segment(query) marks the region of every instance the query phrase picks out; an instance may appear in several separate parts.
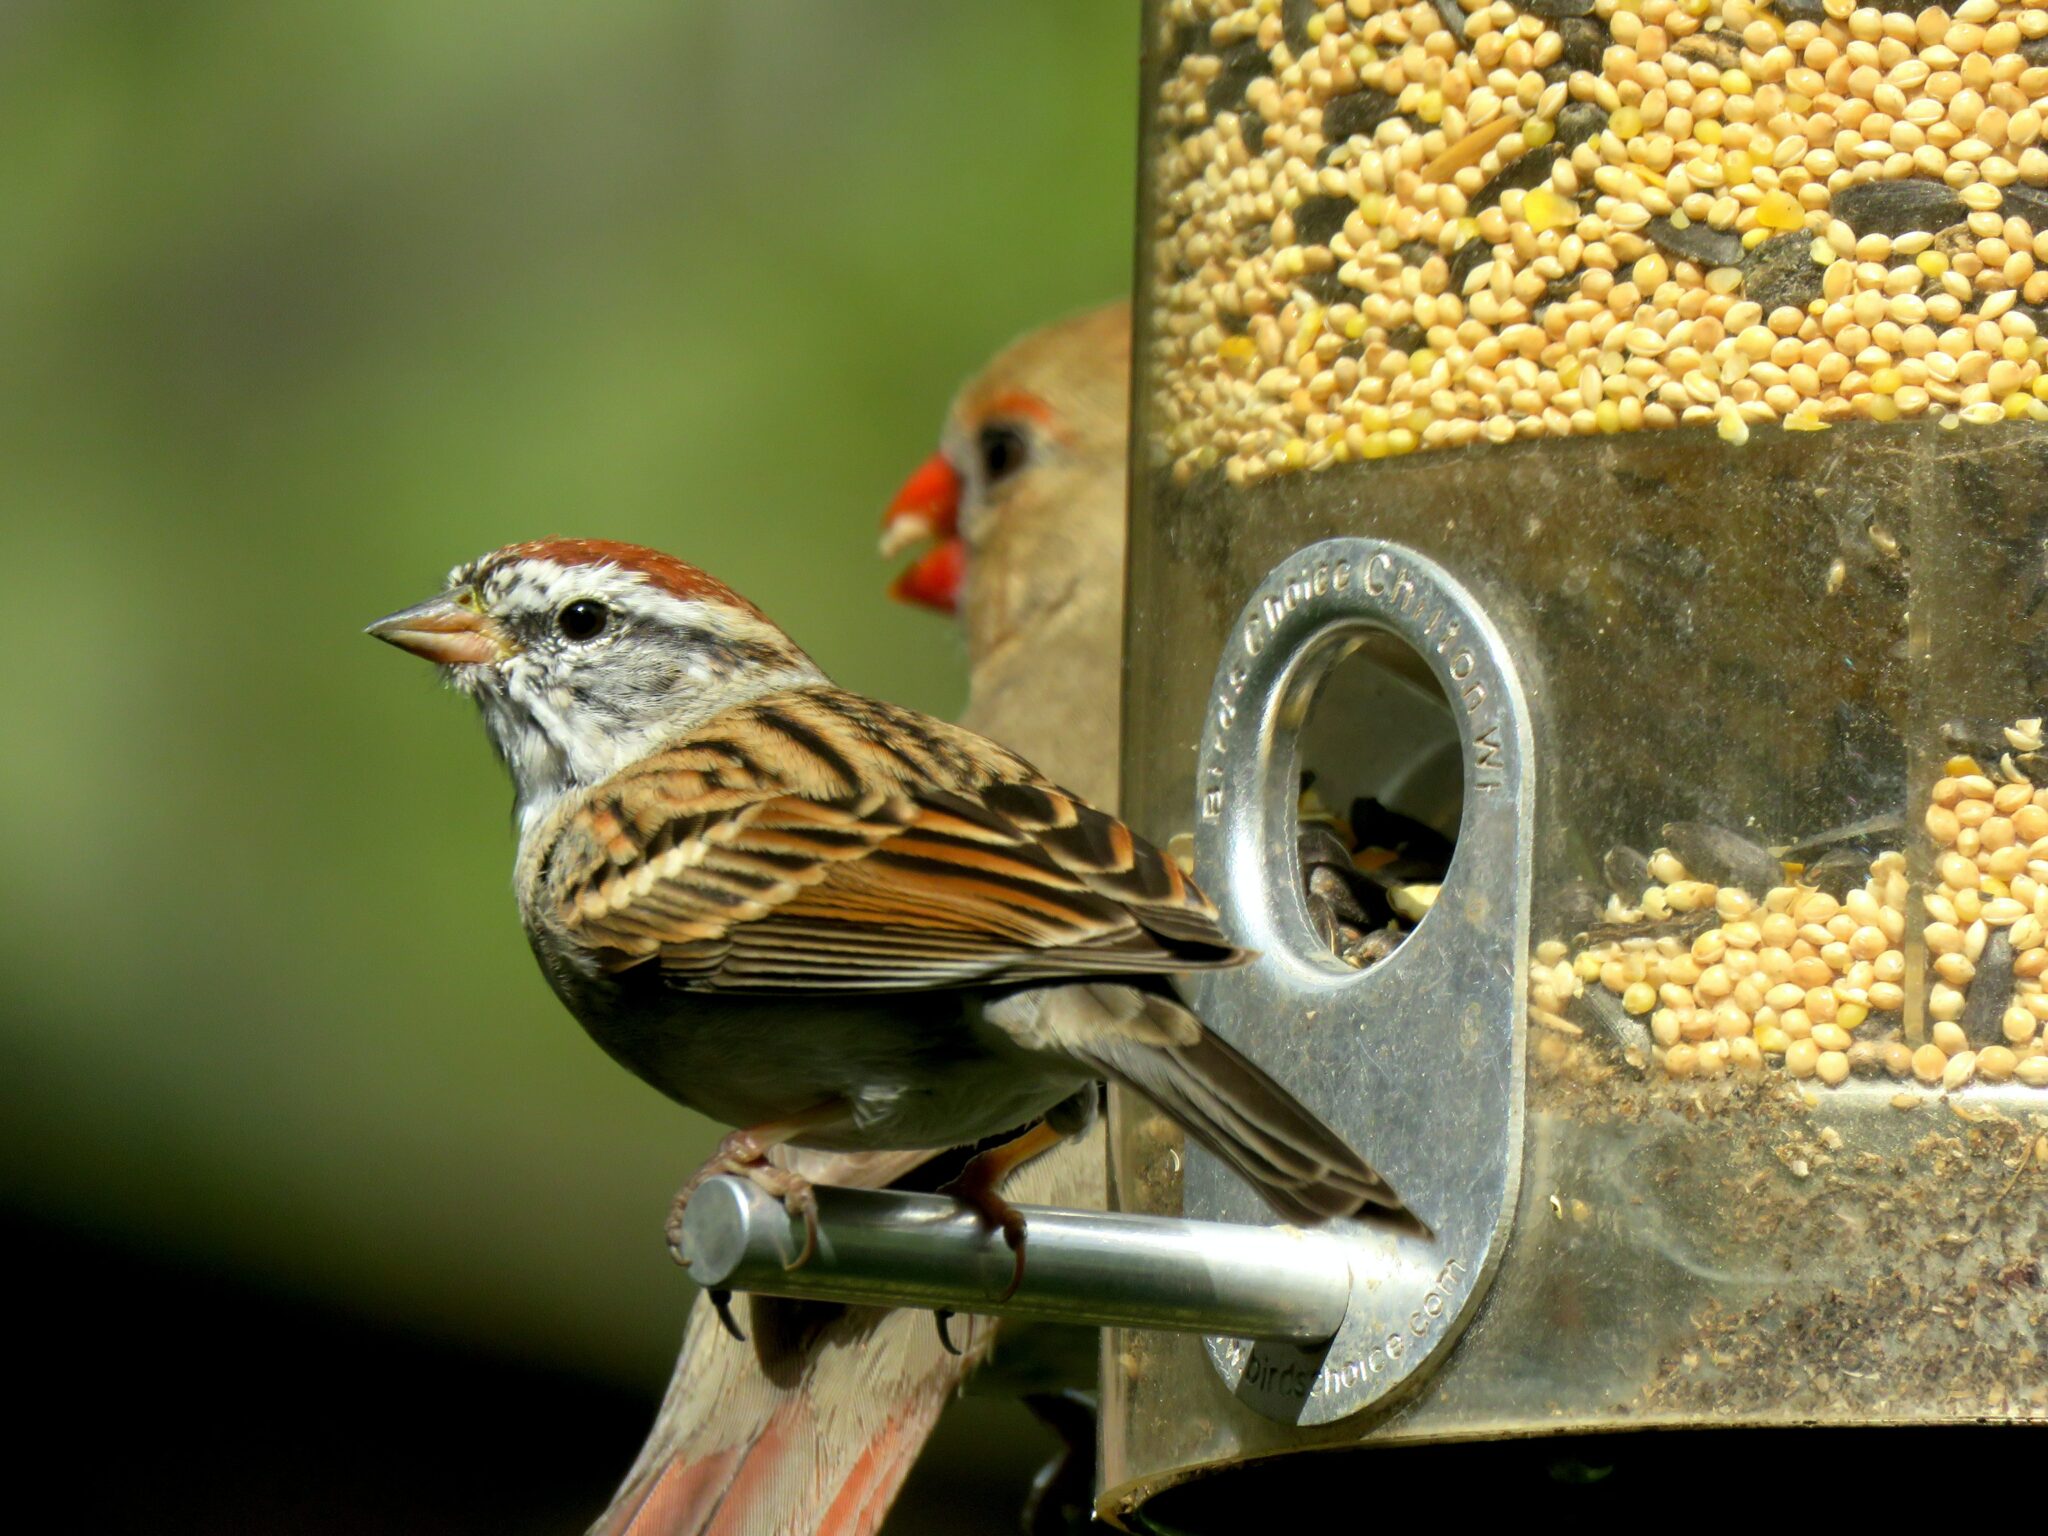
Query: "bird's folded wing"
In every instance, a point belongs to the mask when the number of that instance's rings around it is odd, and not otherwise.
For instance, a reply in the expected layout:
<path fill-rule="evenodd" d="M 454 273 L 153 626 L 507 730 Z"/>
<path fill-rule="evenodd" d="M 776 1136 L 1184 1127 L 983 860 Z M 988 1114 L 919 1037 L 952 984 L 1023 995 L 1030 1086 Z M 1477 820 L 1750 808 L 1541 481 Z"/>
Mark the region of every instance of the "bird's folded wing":
<path fill-rule="evenodd" d="M 938 721 L 821 687 L 728 712 L 694 735 L 597 788 L 571 816 L 550 853 L 545 878 L 559 928 L 614 970 L 652 961 L 684 985 L 725 990 L 903 990 L 1078 975 L 1210 969 L 1242 958 L 1218 929 L 1215 909 L 1175 864 L 1120 823 L 1051 785 L 1013 755 Z"/>

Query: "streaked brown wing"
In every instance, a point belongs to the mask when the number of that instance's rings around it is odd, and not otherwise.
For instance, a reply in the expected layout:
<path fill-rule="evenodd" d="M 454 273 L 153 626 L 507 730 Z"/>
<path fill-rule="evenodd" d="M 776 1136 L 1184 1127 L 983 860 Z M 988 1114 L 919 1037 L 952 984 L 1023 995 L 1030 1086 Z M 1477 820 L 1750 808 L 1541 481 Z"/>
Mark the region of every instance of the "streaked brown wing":
<path fill-rule="evenodd" d="M 656 961 L 682 985 L 721 990 L 908 990 L 987 982 L 1214 968 L 1241 958 L 1217 928 L 1215 909 L 1174 864 L 1115 820 L 1057 789 L 1015 757 L 943 723 L 829 689 L 807 689 L 728 713 L 701 732 L 596 790 L 566 826 L 547 868 L 556 919 L 571 940 L 599 952 L 612 969 Z"/>

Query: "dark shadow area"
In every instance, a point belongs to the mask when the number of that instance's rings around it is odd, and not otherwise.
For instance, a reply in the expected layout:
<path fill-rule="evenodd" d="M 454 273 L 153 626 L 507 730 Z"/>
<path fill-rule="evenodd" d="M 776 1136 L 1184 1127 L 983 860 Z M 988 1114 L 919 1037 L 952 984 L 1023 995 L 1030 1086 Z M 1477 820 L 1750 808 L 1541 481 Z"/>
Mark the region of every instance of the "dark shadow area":
<path fill-rule="evenodd" d="M 17 1323 L 11 1393 L 29 1428 L 14 1463 L 37 1488 L 69 1505 L 61 1528 L 184 1533 L 319 1536 L 389 1531 L 418 1536 L 517 1536 L 580 1531 L 608 1499 L 653 1415 L 654 1400 L 618 1386 L 452 1345 L 257 1289 L 235 1279 L 161 1261 L 12 1211 L 0 1216 L 0 1248 L 8 1257 Z"/>
<path fill-rule="evenodd" d="M 11 1211 L 0 1213 L 0 1252 L 6 1255 L 17 1328 L 8 1360 L 11 1394 L 29 1429 L 15 1436 L 16 1465 L 62 1512 L 58 1528 L 147 1531 L 156 1536 L 356 1536 L 387 1531 L 412 1536 L 545 1536 L 582 1532 L 610 1498 L 653 1420 L 656 1398 L 615 1384 L 410 1333 Z M 1033 1475 L 1056 1444 L 1018 1403 L 977 1399 L 953 1405 L 886 1524 L 890 1535 L 1012 1533 Z"/>

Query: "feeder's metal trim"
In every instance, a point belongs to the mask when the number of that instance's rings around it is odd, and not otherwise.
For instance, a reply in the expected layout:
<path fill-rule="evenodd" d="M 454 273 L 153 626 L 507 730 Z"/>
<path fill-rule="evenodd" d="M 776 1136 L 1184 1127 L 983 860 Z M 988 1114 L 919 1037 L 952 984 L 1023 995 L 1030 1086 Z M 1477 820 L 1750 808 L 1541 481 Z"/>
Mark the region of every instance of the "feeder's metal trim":
<path fill-rule="evenodd" d="M 1224 1336 L 1207 1340 L 1212 1362 L 1241 1399 L 1283 1423 L 1322 1424 L 1395 1399 L 1441 1358 L 1485 1292 L 1505 1241 L 1520 1177 L 1533 796 L 1531 725 L 1522 686 L 1499 632 L 1468 591 L 1438 564 L 1406 547 L 1374 539 L 1339 538 L 1308 546 L 1274 568 L 1251 595 L 1230 631 L 1215 677 L 1197 763 L 1195 855 L 1198 876 L 1222 909 L 1226 931 L 1261 955 L 1246 968 L 1202 976 L 1188 991 L 1203 1018 L 1280 1077 L 1359 1149 L 1430 1229 L 1431 1237 L 1393 1239 L 1363 1223 L 1339 1223 L 1323 1230 L 1355 1245 L 1355 1306 L 1325 1355 Z M 1415 651 L 1441 689 L 1464 743 L 1464 811 L 1453 861 L 1433 908 L 1392 956 L 1360 973 L 1339 966 L 1316 937 L 1301 903 L 1296 849 L 1297 739 L 1322 680 L 1374 630 L 1392 633 Z M 1189 1216 L 1237 1222 L 1266 1220 L 1258 1199 L 1215 1158 L 1191 1146 L 1184 1197 Z"/>
<path fill-rule="evenodd" d="M 818 1235 L 813 1257 L 796 1269 L 785 1269 L 803 1247 L 802 1224 L 776 1199 L 741 1177 L 723 1176 L 706 1181 L 686 1207 L 680 1245 L 694 1281 L 710 1287 L 847 1303 L 926 1308 L 1079 1324 L 1238 1334 L 1313 1349 L 1339 1329 L 1350 1305 L 1353 1246 L 1317 1232 L 1026 1206 L 1027 1242 L 1023 1277 L 1014 1295 L 1000 1299 L 1013 1274 L 1013 1259 L 1000 1234 L 960 1202 L 941 1195 L 817 1187 Z"/>

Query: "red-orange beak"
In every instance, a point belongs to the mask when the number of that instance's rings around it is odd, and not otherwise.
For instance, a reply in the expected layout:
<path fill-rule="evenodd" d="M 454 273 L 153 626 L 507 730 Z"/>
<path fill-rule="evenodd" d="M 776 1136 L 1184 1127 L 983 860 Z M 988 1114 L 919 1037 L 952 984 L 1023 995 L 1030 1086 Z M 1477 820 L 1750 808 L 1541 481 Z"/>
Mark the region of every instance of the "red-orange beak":
<path fill-rule="evenodd" d="M 883 556 L 891 558 L 929 540 L 931 546 L 893 581 L 889 590 L 895 600 L 929 607 L 950 614 L 957 609 L 965 562 L 965 549 L 958 533 L 960 479 L 944 454 L 934 454 L 908 478 L 886 511 L 880 545 Z"/>
<path fill-rule="evenodd" d="M 924 606 L 949 615 L 957 612 L 965 568 L 965 547 L 962 540 L 954 536 L 935 544 L 891 583 L 888 595 L 900 602 Z"/>

